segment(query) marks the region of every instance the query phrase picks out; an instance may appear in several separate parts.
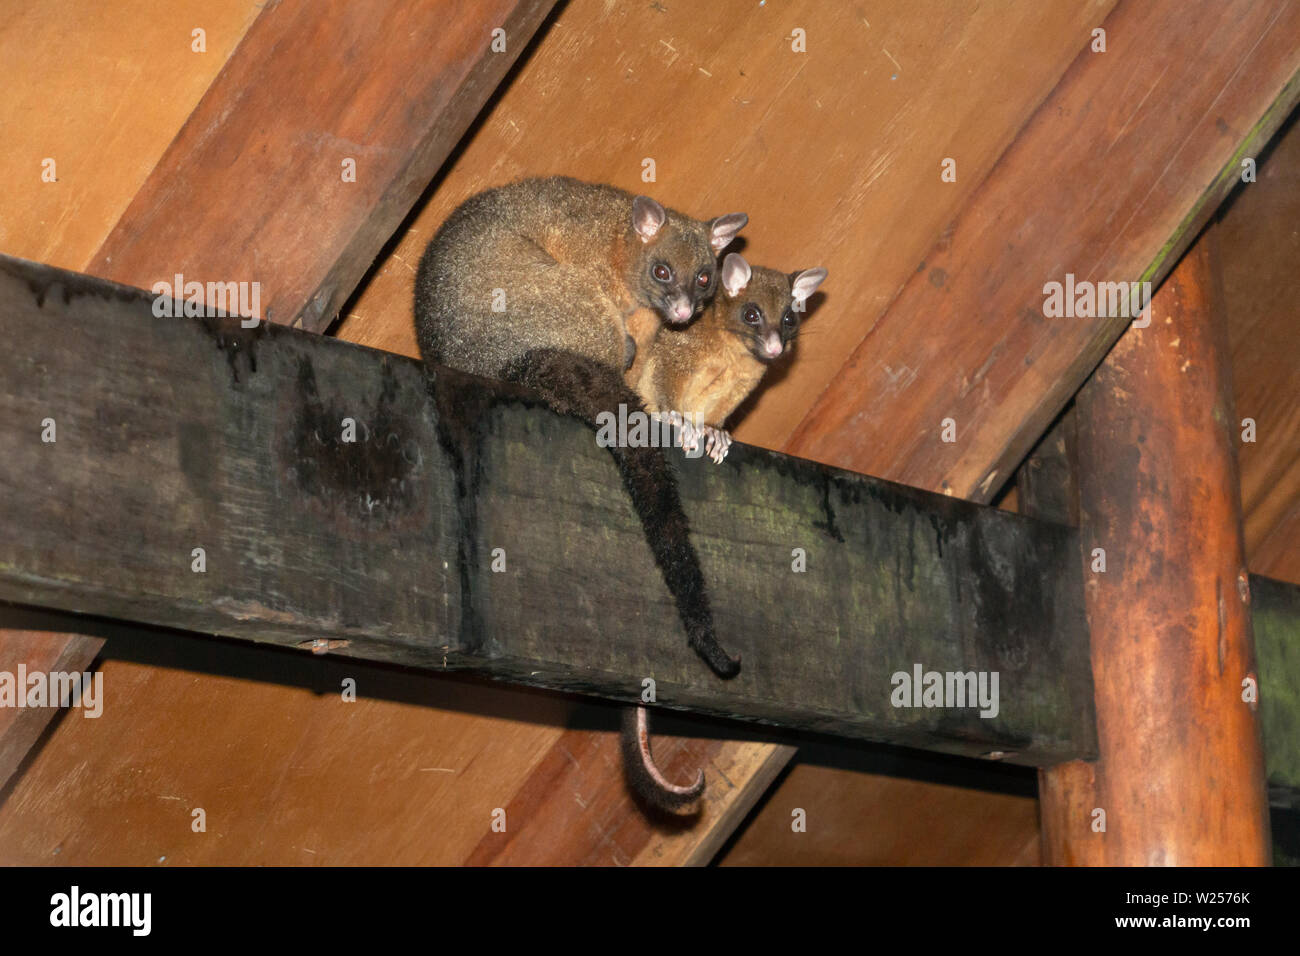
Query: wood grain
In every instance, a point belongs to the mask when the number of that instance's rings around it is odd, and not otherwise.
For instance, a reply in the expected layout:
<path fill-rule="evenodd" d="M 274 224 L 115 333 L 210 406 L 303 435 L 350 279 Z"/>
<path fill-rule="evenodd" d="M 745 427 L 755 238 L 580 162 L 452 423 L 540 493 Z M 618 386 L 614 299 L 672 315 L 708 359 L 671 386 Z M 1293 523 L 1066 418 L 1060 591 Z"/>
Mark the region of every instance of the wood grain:
<path fill-rule="evenodd" d="M 1037 803 L 1033 796 L 973 789 L 968 786 L 801 763 L 797 764 L 751 823 L 741 839 L 723 861 L 726 866 L 782 865 L 805 866 L 967 866 L 1036 865 L 1038 856 Z M 807 829 L 797 832 L 792 826 L 796 809 L 805 811 Z"/>
<path fill-rule="evenodd" d="M 83 271 L 264 5 L 252 0 L 123 0 L 110 4 L 88 4 L 73 0 L 6 0 L 0 19 L 0 62 L 5 63 L 5 80 L 0 103 L 0 126 L 5 141 L 0 160 L 0 252 Z M 57 182 L 42 182 L 42 161 L 54 159 Z M 192 29 L 203 28 L 207 52 L 194 52 Z"/>
<path fill-rule="evenodd" d="M 560 697 L 514 692 L 478 682 L 441 680 L 379 666 L 172 635 L 171 648 L 159 648 L 158 635 L 110 624 L 102 672 L 107 702 L 100 720 L 63 719 L 0 806 L 0 862 L 22 865 L 458 865 L 491 827 L 493 809 L 508 806 L 517 776 L 538 762 L 570 705 Z M 355 681 L 356 701 L 343 699 L 344 680 Z M 196 830 L 195 810 L 203 810 L 205 830 Z M 312 801 L 298 797 L 303 789 L 321 795 Z"/>
<path fill-rule="evenodd" d="M 25 693 L 26 687 L 17 682 L 18 664 L 23 664 L 26 674 L 87 673 L 103 644 L 103 640 L 80 634 L 8 629 L 3 632 L 4 657 L 0 669 L 14 679 L 17 693 Z M 0 793 L 4 790 L 10 779 L 59 709 L 55 706 L 36 708 L 0 706 Z"/>
<path fill-rule="evenodd" d="M 1300 438 L 1300 362 L 1296 361 L 1300 324 L 1300 271 L 1294 267 L 1300 253 L 1300 125 L 1294 121 L 1259 163 L 1256 183 L 1243 183 L 1218 224 L 1237 416 L 1236 438 L 1241 471 L 1243 519 L 1248 560 L 1251 571 L 1300 584 Z M 1242 418 L 1256 421 L 1255 442 L 1242 441 Z"/>

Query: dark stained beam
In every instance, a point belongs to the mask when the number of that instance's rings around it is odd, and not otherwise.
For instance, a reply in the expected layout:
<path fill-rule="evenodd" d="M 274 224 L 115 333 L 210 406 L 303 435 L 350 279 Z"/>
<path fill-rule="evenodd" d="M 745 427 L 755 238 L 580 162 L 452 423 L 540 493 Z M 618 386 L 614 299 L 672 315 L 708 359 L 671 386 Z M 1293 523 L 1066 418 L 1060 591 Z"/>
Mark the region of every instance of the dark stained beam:
<path fill-rule="evenodd" d="M 1300 586 L 1251 575 L 1250 592 L 1256 655 L 1260 674 L 1259 717 L 1263 732 L 1270 801 L 1273 805 L 1300 810 Z"/>
<path fill-rule="evenodd" d="M 526 684 L 631 701 L 651 676 L 664 706 L 962 754 L 1040 765 L 1090 753 L 1094 734 L 1075 532 L 979 506 L 747 447 L 736 448 L 724 467 L 673 455 L 724 646 L 746 660 L 740 678 L 719 682 L 689 648 L 611 460 L 585 427 L 537 409 L 529 394 L 443 372 L 463 406 L 480 405 L 478 419 L 439 420 L 416 362 L 276 326 L 244 331 L 234 319 L 157 318 L 148 294 L 17 260 L 0 260 L 0 330 L 25 346 L 0 356 L 0 426 L 8 452 L 1 461 L 0 598 L 41 606 L 336 652 L 432 669 L 463 668 Z M 983 719 L 976 708 L 892 707 L 893 674 L 924 672 L 998 672 L 998 714 Z M 473 521 L 458 503 L 450 435 L 476 442 L 479 462 Z M 356 420 L 356 443 L 338 440 L 347 418 Z M 793 572 L 794 549 L 804 549 L 808 571 Z M 45 419 L 55 422 L 57 442 L 41 442 Z M 498 547 L 506 570 L 490 570 Z"/>

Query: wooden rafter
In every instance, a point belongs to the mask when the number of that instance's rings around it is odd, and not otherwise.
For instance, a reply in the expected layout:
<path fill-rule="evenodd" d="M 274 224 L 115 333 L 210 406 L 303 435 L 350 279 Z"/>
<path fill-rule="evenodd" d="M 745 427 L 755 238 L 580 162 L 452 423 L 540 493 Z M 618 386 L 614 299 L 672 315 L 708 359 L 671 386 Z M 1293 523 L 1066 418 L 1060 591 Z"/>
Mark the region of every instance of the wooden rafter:
<path fill-rule="evenodd" d="M 148 287 L 177 273 L 195 280 L 261 282 L 261 316 L 318 332 L 328 325 L 516 59 L 553 4 L 553 0 L 484 0 L 470 4 L 449 0 L 378 0 L 329 6 L 327 16 L 316 3 L 289 2 L 270 5 L 261 13 L 86 271 L 111 279 Z"/>

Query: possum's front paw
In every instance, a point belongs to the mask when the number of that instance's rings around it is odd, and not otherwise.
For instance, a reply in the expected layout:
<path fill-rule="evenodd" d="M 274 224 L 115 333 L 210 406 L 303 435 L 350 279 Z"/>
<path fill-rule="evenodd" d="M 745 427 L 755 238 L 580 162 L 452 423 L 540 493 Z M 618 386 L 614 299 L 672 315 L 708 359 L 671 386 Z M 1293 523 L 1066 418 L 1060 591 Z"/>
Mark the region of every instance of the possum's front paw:
<path fill-rule="evenodd" d="M 706 426 L 701 430 L 706 439 L 706 452 L 713 461 L 720 464 L 727 455 L 732 440 L 730 435 L 726 430 L 710 426 Z"/>

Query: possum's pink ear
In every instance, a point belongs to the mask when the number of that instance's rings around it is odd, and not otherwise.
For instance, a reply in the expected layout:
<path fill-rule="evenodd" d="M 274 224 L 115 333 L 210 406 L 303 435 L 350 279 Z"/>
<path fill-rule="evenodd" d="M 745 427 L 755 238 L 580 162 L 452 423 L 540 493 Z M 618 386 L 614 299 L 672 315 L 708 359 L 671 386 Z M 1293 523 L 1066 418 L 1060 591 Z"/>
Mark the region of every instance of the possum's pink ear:
<path fill-rule="evenodd" d="M 815 268 L 801 271 L 792 278 L 792 298 L 799 302 L 803 302 L 810 298 L 828 274 L 825 268 Z"/>
<path fill-rule="evenodd" d="M 730 253 L 724 259 L 721 269 L 721 283 L 728 297 L 734 298 L 741 294 L 747 286 L 752 276 L 751 268 L 741 255 L 734 253 Z"/>
<path fill-rule="evenodd" d="M 643 242 L 648 242 L 655 237 L 666 221 L 666 212 L 658 202 L 646 196 L 636 196 L 633 202 L 632 221 L 635 230 Z"/>
<path fill-rule="evenodd" d="M 748 222 L 748 216 L 743 213 L 732 213 L 717 218 L 710 223 L 710 243 L 715 252 L 725 248 Z"/>

